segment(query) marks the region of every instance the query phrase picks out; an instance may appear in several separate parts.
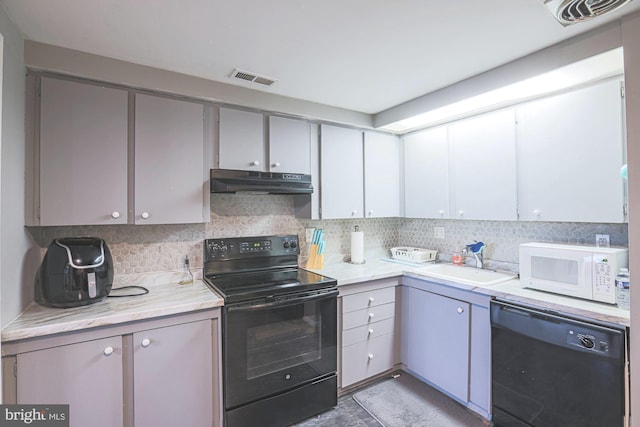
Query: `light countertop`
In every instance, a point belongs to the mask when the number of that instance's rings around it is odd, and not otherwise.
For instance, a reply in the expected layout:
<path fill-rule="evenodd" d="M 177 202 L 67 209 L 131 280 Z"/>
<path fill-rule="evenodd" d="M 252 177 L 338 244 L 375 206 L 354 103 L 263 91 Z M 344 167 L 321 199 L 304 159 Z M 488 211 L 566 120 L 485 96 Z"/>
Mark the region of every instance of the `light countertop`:
<path fill-rule="evenodd" d="M 117 276 L 113 288 L 130 285 L 142 285 L 149 289 L 149 294 L 140 297 L 108 298 L 97 303 L 81 307 L 62 309 L 44 307 L 34 303 L 30 304 L 20 316 L 2 328 L 1 336 L 3 342 L 13 341 L 134 321 L 219 307 L 223 305 L 223 299 L 199 279 L 188 285 L 178 285 L 179 273 L 148 274 Z M 423 266 L 390 262 L 376 258 L 367 260 L 366 264 L 356 265 L 340 261 L 326 264 L 324 269 L 311 270 L 336 279 L 339 287 L 374 280 L 404 276 L 426 280 L 518 303 L 522 303 L 554 311 L 617 324 L 629 327 L 629 311 L 620 309 L 613 305 L 592 302 L 523 288 L 517 279 L 486 286 L 478 286 L 447 280 L 430 275 L 428 266 Z"/>
<path fill-rule="evenodd" d="M 428 266 L 421 266 L 389 262 L 378 258 L 376 259 L 368 259 L 365 264 L 356 265 L 345 262 L 339 262 L 328 264 L 322 269 L 312 271 L 337 279 L 338 287 L 368 281 L 401 276 L 403 275 L 431 281 L 453 287 L 475 292 L 513 302 L 535 306 L 539 308 L 616 324 L 628 327 L 630 323 L 630 314 L 628 310 L 621 309 L 614 305 L 600 303 L 534 290 L 523 288 L 517 279 L 485 286 L 478 286 L 446 280 L 430 275 Z"/>
<path fill-rule="evenodd" d="M 146 287 L 150 291 L 146 295 L 134 297 L 108 298 L 96 303 L 80 307 L 68 308 L 48 308 L 35 303 L 30 304 L 21 315 L 2 328 L 1 337 L 4 342 L 55 334 L 148 319 L 168 315 L 185 313 L 222 306 L 224 301 L 200 280 L 195 280 L 192 284 L 178 285 L 179 274 L 163 273 L 153 274 L 116 276 L 113 288 L 130 285 L 138 285 Z"/>

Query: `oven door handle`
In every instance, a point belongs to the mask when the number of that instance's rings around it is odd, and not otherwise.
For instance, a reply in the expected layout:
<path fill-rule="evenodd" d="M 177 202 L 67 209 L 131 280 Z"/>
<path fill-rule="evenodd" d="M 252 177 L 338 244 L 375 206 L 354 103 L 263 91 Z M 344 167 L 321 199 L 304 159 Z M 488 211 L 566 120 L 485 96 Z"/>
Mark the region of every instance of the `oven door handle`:
<path fill-rule="evenodd" d="M 244 304 L 227 306 L 227 311 L 250 311 L 268 308 L 280 307 L 305 303 L 312 301 L 318 301 L 333 298 L 338 296 L 339 292 L 338 290 L 332 290 L 332 291 L 320 293 L 278 301 L 269 302 L 258 304 Z"/>

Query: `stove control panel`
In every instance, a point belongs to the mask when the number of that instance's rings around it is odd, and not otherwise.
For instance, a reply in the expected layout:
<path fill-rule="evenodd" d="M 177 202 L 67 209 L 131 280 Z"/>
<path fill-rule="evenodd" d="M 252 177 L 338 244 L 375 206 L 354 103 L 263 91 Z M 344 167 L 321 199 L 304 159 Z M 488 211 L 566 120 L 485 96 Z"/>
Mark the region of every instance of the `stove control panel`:
<path fill-rule="evenodd" d="M 299 255 L 299 243 L 297 235 L 285 235 L 283 236 L 269 236 L 216 239 L 206 239 L 204 243 L 204 257 L 205 261 L 262 257 L 270 257 L 288 255 Z"/>

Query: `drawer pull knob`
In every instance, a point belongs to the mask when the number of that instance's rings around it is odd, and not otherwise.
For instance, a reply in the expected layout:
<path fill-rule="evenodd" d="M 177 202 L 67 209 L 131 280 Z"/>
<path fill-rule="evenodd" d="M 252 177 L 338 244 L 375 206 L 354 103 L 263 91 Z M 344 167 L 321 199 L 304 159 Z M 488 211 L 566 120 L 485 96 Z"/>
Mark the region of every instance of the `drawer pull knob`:
<path fill-rule="evenodd" d="M 143 219 L 148 219 L 150 216 L 151 215 L 147 212 L 142 212 L 141 217 Z"/>
<path fill-rule="evenodd" d="M 114 211 L 111 213 L 111 217 L 114 219 L 118 219 L 121 215 L 119 211 Z"/>
<path fill-rule="evenodd" d="M 260 164 L 261 163 L 257 160 L 250 162 L 250 166 L 259 166 Z"/>
<path fill-rule="evenodd" d="M 368 335 L 372 335 L 374 332 L 374 330 L 373 329 L 369 329 L 368 331 Z"/>
<path fill-rule="evenodd" d="M 369 297 L 369 303 L 373 303 L 375 299 L 374 297 Z"/>
<path fill-rule="evenodd" d="M 457 313 L 462 314 L 464 311 L 465 310 L 461 307 L 458 307 L 457 309 Z"/>
<path fill-rule="evenodd" d="M 103 353 L 105 356 L 109 356 L 114 353 L 114 348 L 111 346 L 109 346 L 104 349 Z"/>
<path fill-rule="evenodd" d="M 374 355 L 370 353 L 369 355 L 368 353 L 368 360 L 372 360 L 374 357 Z"/>
<path fill-rule="evenodd" d="M 369 319 L 372 319 L 374 317 L 374 313 L 369 313 L 368 316 Z"/>
<path fill-rule="evenodd" d="M 146 338 L 141 341 L 141 346 L 145 348 L 149 346 L 151 342 L 150 339 Z"/>

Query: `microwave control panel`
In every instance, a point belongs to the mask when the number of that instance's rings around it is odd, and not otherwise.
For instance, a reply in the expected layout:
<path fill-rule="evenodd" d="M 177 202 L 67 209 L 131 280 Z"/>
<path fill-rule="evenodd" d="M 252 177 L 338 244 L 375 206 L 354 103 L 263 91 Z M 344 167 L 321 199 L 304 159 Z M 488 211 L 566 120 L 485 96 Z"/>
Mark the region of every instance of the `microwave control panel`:
<path fill-rule="evenodd" d="M 595 299 L 602 300 L 602 299 L 596 297 L 605 297 L 606 300 L 612 300 L 609 302 L 615 302 L 615 272 L 609 261 L 609 257 L 605 255 L 601 255 L 595 254 L 593 257 L 593 291 Z"/>

